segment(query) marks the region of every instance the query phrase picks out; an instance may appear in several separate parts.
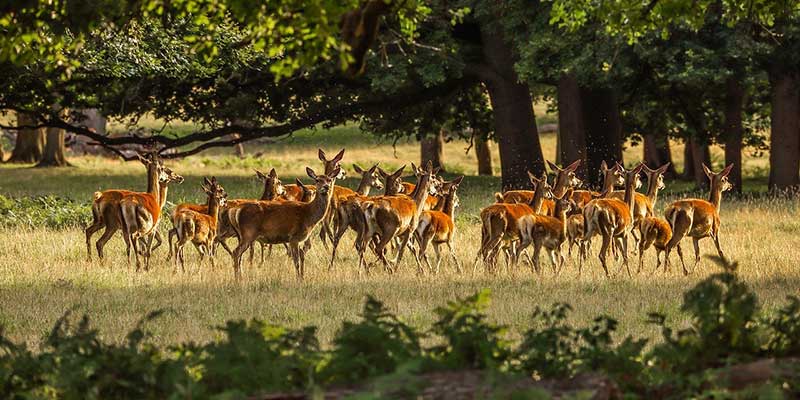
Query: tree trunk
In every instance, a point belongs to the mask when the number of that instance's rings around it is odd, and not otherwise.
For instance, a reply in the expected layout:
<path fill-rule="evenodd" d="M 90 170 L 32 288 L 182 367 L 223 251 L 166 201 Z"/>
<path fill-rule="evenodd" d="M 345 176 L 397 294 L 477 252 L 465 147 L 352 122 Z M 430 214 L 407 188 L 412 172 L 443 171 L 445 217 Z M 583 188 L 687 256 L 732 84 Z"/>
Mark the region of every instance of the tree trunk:
<path fill-rule="evenodd" d="M 742 118 L 744 103 L 744 91 L 739 82 L 738 75 L 728 79 L 726 86 L 726 97 L 724 134 L 725 146 L 725 165 L 733 164 L 733 167 L 728 177 L 729 182 L 733 184 L 733 191 L 737 193 L 742 193 L 742 142 L 744 129 L 742 123 Z"/>
<path fill-rule="evenodd" d="M 17 131 L 17 136 L 14 148 L 8 162 L 15 163 L 32 163 L 41 160 L 45 141 L 44 129 L 25 129 Z M 17 126 L 36 125 L 37 121 L 29 116 L 24 114 L 17 113 Z"/>
<path fill-rule="evenodd" d="M 800 77 L 797 72 L 791 72 L 774 69 L 770 73 L 771 88 L 772 94 L 771 99 L 772 113 L 771 117 L 770 166 L 769 186 L 771 190 L 783 190 L 795 188 L 800 184 L 800 95 L 799 87 L 800 83 Z"/>
<path fill-rule="evenodd" d="M 429 161 L 431 162 L 434 168 L 442 168 L 443 172 L 443 156 L 442 156 L 444 141 L 444 128 L 441 128 L 436 134 L 422 138 L 420 142 L 421 148 L 421 165 L 425 165 Z"/>
<path fill-rule="evenodd" d="M 703 167 L 704 164 L 710 167 L 711 162 L 710 157 L 710 150 L 709 145 L 698 140 L 693 138 L 686 144 L 690 148 L 692 162 L 690 171 L 687 165 L 687 170 L 691 172 L 691 179 L 693 179 L 697 187 L 703 189 L 707 189 L 709 186 L 709 182 L 708 178 L 705 174 Z"/>
<path fill-rule="evenodd" d="M 617 99 L 615 90 L 606 88 L 594 89 L 581 88 L 580 92 L 583 105 L 583 123 L 585 127 L 586 137 L 588 181 L 592 186 L 597 187 L 601 186 L 600 166 L 603 160 L 611 166 L 616 161 L 622 162 L 622 150 L 621 146 L 622 129 Z"/>
<path fill-rule="evenodd" d="M 491 153 L 489 144 L 488 140 L 484 140 L 481 136 L 476 136 L 474 140 L 474 145 L 478 166 L 478 175 L 493 176 Z"/>
<path fill-rule="evenodd" d="M 691 143 L 690 139 L 685 139 L 684 152 L 684 167 L 683 171 L 681 175 L 681 179 L 686 181 L 690 181 L 694 179 L 694 163 L 693 156 L 691 148 Z"/>
<path fill-rule="evenodd" d="M 71 165 L 66 161 L 65 154 L 65 132 L 63 129 L 53 128 L 46 128 L 46 141 L 44 151 L 42 158 L 36 167 L 62 167 Z M 53 105 L 53 110 L 58 111 L 63 114 L 66 114 L 66 110 L 61 109 L 60 111 L 57 105 Z"/>
<path fill-rule="evenodd" d="M 496 29 L 484 26 L 481 30 L 483 44 L 482 49 L 485 61 L 490 71 L 484 74 L 484 82 L 488 90 L 493 112 L 495 136 L 499 146 L 501 165 L 503 190 L 532 188 L 527 172 L 530 171 L 538 175 L 544 171 L 544 161 L 533 111 L 531 94 L 528 85 L 521 83 L 514 68 L 515 58 L 511 47 Z"/>
<path fill-rule="evenodd" d="M 643 147 L 643 159 L 645 164 L 652 168 L 656 168 L 669 162 L 670 164 L 667 170 L 664 174 L 665 178 L 673 178 L 677 176 L 676 170 L 672 161 L 668 137 L 664 136 L 657 136 L 653 134 L 646 134 L 642 136 L 644 140 Z"/>
<path fill-rule="evenodd" d="M 563 166 L 570 164 L 576 160 L 583 160 L 576 172 L 581 179 L 587 179 L 587 157 L 586 134 L 583 117 L 583 105 L 581 101 L 581 93 L 575 74 L 563 74 L 558 83 L 557 92 L 558 112 L 557 163 Z"/>

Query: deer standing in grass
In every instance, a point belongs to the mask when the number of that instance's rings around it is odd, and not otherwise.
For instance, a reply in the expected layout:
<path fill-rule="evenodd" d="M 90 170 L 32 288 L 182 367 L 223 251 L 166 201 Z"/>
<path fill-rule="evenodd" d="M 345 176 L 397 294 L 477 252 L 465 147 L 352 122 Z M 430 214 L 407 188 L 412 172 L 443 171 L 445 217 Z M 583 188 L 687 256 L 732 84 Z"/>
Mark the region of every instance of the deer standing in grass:
<path fill-rule="evenodd" d="M 426 199 L 423 210 L 433 210 L 440 202 L 440 196 L 435 194 L 431 194 Z M 440 167 L 436 167 L 433 171 L 433 176 L 431 179 L 431 186 L 435 188 L 439 188 L 443 182 L 442 178 L 437 175 L 441 169 Z M 414 191 L 416 184 L 405 182 L 401 182 L 402 187 L 399 193 L 409 195 Z M 412 161 L 411 166 L 417 180 L 418 180 L 421 175 L 425 173 L 424 168 L 417 167 Z"/>
<path fill-rule="evenodd" d="M 461 267 L 455 254 L 452 244 L 455 234 L 454 213 L 458 203 L 457 190 L 464 177 L 460 176 L 455 179 L 441 184 L 440 200 L 441 210 L 426 210 L 422 212 L 419 222 L 415 231 L 415 238 L 419 245 L 415 255 L 419 266 L 421 257 L 423 258 L 429 270 L 433 270 L 426 252 L 429 244 L 432 244 L 437 257 L 435 271 L 438 275 L 442 259 L 440 247 L 443 243 L 447 246 L 451 257 L 459 273 L 461 272 Z"/>
<path fill-rule="evenodd" d="M 145 269 L 149 271 L 149 262 L 152 251 L 152 240 L 162 216 L 162 209 L 167 200 L 168 184 L 172 181 L 182 182 L 183 178 L 162 167 L 158 177 L 158 182 L 148 182 L 148 188 L 156 186 L 157 190 L 140 193 L 128 193 L 120 200 L 119 205 L 122 223 L 123 233 L 126 242 L 133 246 L 136 268 L 138 272 L 141 268 L 140 255 L 144 260 Z M 140 239 L 145 239 L 141 244 Z"/>
<path fill-rule="evenodd" d="M 342 198 L 339 202 L 335 211 L 334 224 L 334 232 L 332 242 L 332 252 L 329 266 L 329 270 L 332 269 L 336 256 L 337 249 L 340 241 L 345 232 L 350 228 L 354 230 L 359 236 L 364 229 L 364 224 L 363 213 L 361 210 L 361 201 L 368 198 L 371 188 L 380 190 L 384 188 L 382 180 L 391 175 L 387 174 L 383 175 L 379 172 L 377 163 L 367 170 L 362 169 L 359 165 L 353 164 L 355 172 L 361 175 L 361 179 L 357 188 L 353 195 Z M 356 243 L 358 243 L 360 238 L 357 238 Z"/>
<path fill-rule="evenodd" d="M 648 186 L 646 194 L 634 192 L 634 230 L 631 235 L 637 240 L 635 230 L 639 229 L 644 218 L 653 216 L 653 211 L 657 198 L 657 194 L 659 190 L 664 188 L 663 174 L 669 166 L 669 162 L 655 170 L 649 169 L 646 165 L 642 167 L 648 180 Z M 625 192 L 617 190 L 612 192 L 609 197 L 624 200 Z"/>
<path fill-rule="evenodd" d="M 518 259 L 520 254 L 533 242 L 534 248 L 533 259 L 530 263 L 534 271 L 540 272 L 540 255 L 542 247 L 546 248 L 550 256 L 555 276 L 559 273 L 564 263 L 564 258 L 561 254 L 561 247 L 566 239 L 566 223 L 567 213 L 571 211 L 574 203 L 571 199 L 572 195 L 572 188 L 565 192 L 559 197 L 555 197 L 555 216 L 540 214 L 531 214 L 521 217 L 518 222 L 518 228 L 520 232 L 520 243 L 516 250 L 515 258 Z"/>
<path fill-rule="evenodd" d="M 218 220 L 220 209 L 225 206 L 227 194 L 222 186 L 218 184 L 216 178 L 212 176 L 212 179 L 204 178 L 204 182 L 201 187 L 208 197 L 205 213 L 200 212 L 189 209 L 184 209 L 176 213 L 174 217 L 175 228 L 177 232 L 178 239 L 176 247 L 175 273 L 179 262 L 182 272 L 185 272 L 184 247 L 190 240 L 200 254 L 200 264 L 208 254 L 211 266 L 214 269 L 214 243 L 217 231 Z"/>
<path fill-rule="evenodd" d="M 137 192 L 128 190 L 112 189 L 93 193 L 92 212 L 93 222 L 85 229 L 87 256 L 91 262 L 91 236 L 100 229 L 105 228 L 104 232 L 95 244 L 99 259 L 104 259 L 103 250 L 107 242 L 118 230 L 122 229 L 122 219 L 119 207 L 120 200 L 127 195 Z M 147 168 L 147 192 L 157 195 L 160 175 L 163 168 L 163 164 L 154 151 L 143 155 L 137 154 L 138 159 Z M 130 248 L 127 253 L 130 254 Z"/>
<path fill-rule="evenodd" d="M 524 216 L 539 212 L 544 198 L 552 196 L 551 189 L 547 181 L 547 176 L 543 173 L 541 179 L 528 172 L 529 178 L 534 187 L 534 194 L 529 204 L 505 203 L 495 203 L 482 209 L 480 215 L 482 223 L 481 238 L 481 246 L 473 264 L 473 274 L 476 269 L 479 259 L 483 259 L 484 265 L 492 269 L 496 266 L 498 253 L 502 247 L 506 255 L 506 267 L 510 264 L 516 264 L 513 242 L 519 240 L 518 220 Z"/>
<path fill-rule="evenodd" d="M 628 260 L 628 237 L 633 227 L 634 193 L 636 189 L 641 186 L 641 182 L 639 173 L 644 165 L 640 165 L 626 172 L 622 166 L 618 166 L 624 174 L 624 180 L 625 192 L 624 201 L 612 198 L 601 198 L 590 201 L 584 208 L 583 212 L 585 228 L 585 239 L 589 239 L 598 231 L 602 237 L 602 244 L 599 255 L 600 260 L 606 276 L 610 277 L 607 265 L 607 257 L 612 245 L 612 241 L 617 243 L 617 247 L 622 253 L 623 263 L 629 276 L 631 276 Z"/>
<path fill-rule="evenodd" d="M 652 245 L 656 250 L 656 271 L 660 267 L 661 261 L 660 257 L 662 252 L 665 252 L 668 244 L 672 236 L 672 230 L 669 224 L 665 219 L 657 217 L 647 217 L 642 220 L 640 231 L 641 236 L 639 242 L 639 266 L 637 272 L 640 272 L 644 264 L 643 256 L 645 251 Z"/>
<path fill-rule="evenodd" d="M 591 245 L 592 237 L 586 236 L 586 228 L 583 210 L 592 200 L 606 197 L 613 192 L 615 186 L 620 186 L 624 185 L 624 178 L 621 166 L 617 164 L 609 168 L 605 161 L 601 161 L 601 171 L 603 178 L 601 192 L 592 192 L 584 190 L 574 190 L 571 198 L 573 201 L 576 209 L 580 209 L 580 213 L 575 214 L 568 216 L 566 223 L 567 227 L 567 239 L 570 243 L 569 248 L 569 255 L 574 244 L 578 244 L 579 248 L 579 275 Z M 586 201 L 585 194 L 589 194 L 590 200 Z"/>
<path fill-rule="evenodd" d="M 339 166 L 331 171 L 329 175 L 317 175 L 312 169 L 307 167 L 305 172 L 316 182 L 316 196 L 312 201 L 307 203 L 294 201 L 278 202 L 261 202 L 245 204 L 235 210 L 231 217 L 231 221 L 238 234 L 240 241 L 233 253 L 233 262 L 234 272 L 237 279 L 241 279 L 241 262 L 243 252 L 257 240 L 270 244 L 288 243 L 298 278 L 302 280 L 304 275 L 305 249 L 303 245 L 310 237 L 313 229 L 322 222 L 329 210 L 334 190 L 336 177 L 340 174 Z"/>
<path fill-rule="evenodd" d="M 665 211 L 665 216 L 672 230 L 672 236 L 666 247 L 666 268 L 669 269 L 669 255 L 672 248 L 676 248 L 681 261 L 684 275 L 688 275 L 688 271 L 685 265 L 680 242 L 686 235 L 693 239 L 695 259 L 693 270 L 695 269 L 700 260 L 699 240 L 708 236 L 712 238 L 720 258 L 725 259 L 719 240 L 721 220 L 719 215 L 722 193 L 733 188 L 727 177 L 734 164 L 730 164 L 719 173 L 715 173 L 703 164 L 704 171 L 710 181 L 710 189 L 709 200 L 695 199 L 685 199 L 676 201 L 669 205 Z"/>
<path fill-rule="evenodd" d="M 554 197 L 559 197 L 569 189 L 579 187 L 583 183 L 577 176 L 575 172 L 580 165 L 581 161 L 580 159 L 565 167 L 561 168 L 548 160 L 547 163 L 551 170 L 556 173 L 556 179 L 552 191 Z M 513 203 L 526 204 L 530 203 L 533 197 L 534 191 L 530 190 L 511 190 L 504 193 L 496 193 L 495 197 L 498 203 Z M 555 209 L 555 202 L 550 199 L 544 199 L 542 205 L 540 212 L 541 214 L 553 216 Z"/>
<path fill-rule="evenodd" d="M 376 240 L 374 248 L 375 254 L 382 263 L 387 271 L 396 272 L 404 252 L 418 223 L 425 201 L 429 194 L 435 194 L 435 189 L 431 184 L 434 175 L 432 165 L 429 161 L 424 170 L 424 173 L 420 176 L 414 190 L 410 196 L 402 195 L 379 196 L 368 200 L 362 203 L 365 220 L 365 230 L 359 250 L 359 271 L 364 264 L 364 256 L 369 241 Z M 391 264 L 395 264 L 393 269 L 385 254 L 386 246 L 396 238 L 400 239 L 400 244 L 397 250 L 397 254 Z"/>

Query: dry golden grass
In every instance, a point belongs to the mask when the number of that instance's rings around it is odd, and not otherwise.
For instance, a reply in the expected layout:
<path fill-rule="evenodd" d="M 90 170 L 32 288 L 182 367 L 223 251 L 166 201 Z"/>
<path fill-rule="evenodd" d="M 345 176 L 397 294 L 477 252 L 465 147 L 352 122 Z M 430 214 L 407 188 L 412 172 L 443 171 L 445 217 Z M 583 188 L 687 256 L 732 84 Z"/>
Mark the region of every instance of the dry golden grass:
<path fill-rule="evenodd" d="M 654 253 L 646 254 L 646 272 L 629 279 L 623 272 L 608 280 L 603 275 L 596 257 L 597 243 L 580 279 L 570 261 L 561 275 L 554 277 L 546 261 L 544 274 L 534 275 L 525 266 L 509 272 L 471 274 L 471 264 L 479 244 L 478 209 L 492 201 L 491 193 L 499 186 L 497 178 L 468 177 L 460 190 L 462 205 L 457 218 L 457 255 L 467 272 L 458 275 L 452 266 L 444 263 L 441 275 L 418 275 L 412 256 L 405 257 L 399 273 L 391 276 L 376 268 L 368 275 L 358 275 L 351 233 L 347 235 L 333 272 L 326 271 L 329 254 L 317 240 L 307 258 L 306 281 L 297 282 L 291 263 L 280 246 L 262 266 L 246 266 L 243 282 L 234 283 L 230 257 L 220 250 L 216 269 L 198 265 L 195 251 L 188 250 L 188 265 L 198 270 L 191 274 L 174 274 L 163 247 L 154 254 L 151 272 L 136 273 L 125 263 L 123 243 L 118 235 L 108 243 L 105 262 L 87 262 L 83 230 L 0 229 L 0 321 L 12 338 L 37 342 L 65 310 L 74 308 L 80 313 L 87 313 L 108 339 L 120 340 L 142 315 L 157 308 L 171 310 L 150 326 L 158 343 L 211 340 L 218 334 L 213 329 L 227 319 L 258 318 L 289 326 L 318 325 L 323 341 L 328 342 L 343 319 L 355 319 L 367 294 L 375 295 L 411 324 L 422 326 L 433 320 L 433 308 L 456 296 L 464 296 L 486 286 L 493 291 L 492 319 L 518 332 L 527 328 L 533 308 L 559 302 L 569 302 L 575 309 L 572 320 L 586 324 L 594 317 L 604 313 L 620 319 L 621 334 L 653 337 L 659 333 L 645 322 L 647 311 L 667 312 L 679 324 L 682 317 L 677 312 L 684 291 L 717 268 L 705 259 L 690 277 L 682 277 L 675 253 L 672 273 L 653 273 Z M 800 274 L 795 266 L 800 242 L 796 203 L 786 200 L 723 200 L 722 245 L 731 258 L 740 262 L 742 277 L 755 288 L 762 303 L 771 306 L 782 302 L 785 296 L 800 291 Z M 263 152 L 261 158 L 241 160 L 218 154 L 170 163 L 173 168 L 187 177 L 187 182 L 171 191 L 170 199 L 200 201 L 199 181 L 205 175 L 217 175 L 232 197 L 257 197 L 261 189 L 252 177 L 252 168 L 276 167 L 283 177 L 300 176 L 305 165 L 319 166 L 313 141 L 317 139 L 331 153 L 346 144 L 345 165 L 380 162 L 390 168 L 419 158 L 416 144 L 398 144 L 395 159 L 392 148 L 367 139 L 343 143 L 321 133 L 320 137 L 256 149 Z M 43 170 L 4 166 L 0 170 L 0 193 L 7 195 L 55 194 L 87 202 L 94 190 L 116 187 L 144 188 L 143 173 L 140 164 L 78 157 L 73 159 L 77 168 Z M 464 143 L 449 143 L 444 156 L 450 171 L 473 174 L 473 155 L 464 155 Z M 554 155 L 553 136 L 543 136 L 547 158 Z M 706 239 L 700 244 L 704 255 L 714 253 L 713 244 Z M 659 199 L 659 211 L 671 199 L 668 193 Z M 638 149 L 630 149 L 625 156 L 632 161 L 638 154 Z M 758 171 L 749 167 L 762 161 L 748 158 L 748 171 Z M 691 242 L 683 244 L 691 259 Z M 350 178 L 344 184 L 354 186 Z"/>

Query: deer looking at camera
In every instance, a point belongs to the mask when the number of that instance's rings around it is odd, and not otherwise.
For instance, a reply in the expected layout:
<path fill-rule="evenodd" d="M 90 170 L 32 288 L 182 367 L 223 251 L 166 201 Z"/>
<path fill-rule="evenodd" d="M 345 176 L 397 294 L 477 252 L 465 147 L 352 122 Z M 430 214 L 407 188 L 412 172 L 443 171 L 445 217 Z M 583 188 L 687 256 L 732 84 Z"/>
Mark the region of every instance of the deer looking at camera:
<path fill-rule="evenodd" d="M 571 199 L 572 195 L 572 188 L 559 197 L 555 197 L 555 217 L 541 214 L 532 214 L 526 215 L 519 219 L 520 243 L 516 250 L 515 259 L 533 242 L 534 250 L 533 260 L 528 259 L 535 272 L 540 272 L 539 260 L 542 247 L 547 249 L 553 265 L 553 271 L 555 275 L 559 274 L 564 262 L 564 258 L 561 254 L 561 247 L 566 239 L 566 223 L 567 215 L 572 209 L 574 203 Z"/>
<path fill-rule="evenodd" d="M 362 242 L 359 246 L 359 271 L 364 264 L 364 255 L 369 241 L 374 241 L 374 250 L 377 257 L 383 264 L 386 270 L 396 272 L 405 250 L 416 228 L 426 200 L 429 194 L 436 194 L 435 189 L 431 184 L 434 175 L 432 163 L 428 162 L 416 185 L 414 190 L 409 196 L 401 195 L 380 196 L 369 199 L 362 203 L 362 207 L 365 219 L 365 232 L 362 238 Z M 395 259 L 390 262 L 395 266 L 392 268 L 385 254 L 386 246 L 397 238 L 400 242 Z"/>
<path fill-rule="evenodd" d="M 419 245 L 415 255 L 419 266 L 421 257 L 423 258 L 429 270 L 433 270 L 426 252 L 429 244 L 433 244 L 434 250 L 437 256 L 435 273 L 438 274 L 442 258 L 440 247 L 442 243 L 446 245 L 459 273 L 461 272 L 461 267 L 455 254 L 452 244 L 455 233 L 455 209 L 458 205 L 457 190 L 464 177 L 460 176 L 453 180 L 441 183 L 438 206 L 442 208 L 438 210 L 426 210 L 422 212 L 419 222 L 415 231 L 415 238 Z"/>
<path fill-rule="evenodd" d="M 211 180 L 204 178 L 204 182 L 201 186 L 208 197 L 207 203 L 205 208 L 207 212 L 203 213 L 188 209 L 184 209 L 176 213 L 174 217 L 175 228 L 177 232 L 178 240 L 176 247 L 175 273 L 180 263 L 181 271 L 185 273 L 184 247 L 187 242 L 191 241 L 200 254 L 200 264 L 208 254 L 212 268 L 214 268 L 214 241 L 216 236 L 219 213 L 221 208 L 225 206 L 227 194 L 222 186 L 218 184 L 216 178 L 212 176 Z"/>
<path fill-rule="evenodd" d="M 119 206 L 125 243 L 133 246 L 137 272 L 141 269 L 140 254 L 144 259 L 145 270 L 149 270 L 149 262 L 152 251 L 152 242 L 157 226 L 161 219 L 163 206 L 166 202 L 169 182 L 181 182 L 184 178 L 168 169 L 161 167 L 157 182 L 148 181 L 148 188 L 157 187 L 155 191 L 128 193 L 120 199 Z M 146 239 L 140 244 L 140 239 Z"/>
<path fill-rule="evenodd" d="M 534 188 L 534 195 L 528 204 L 504 203 L 495 203 L 482 209 L 480 215 L 482 223 L 481 238 L 481 245 L 473 264 L 473 274 L 476 269 L 479 259 L 483 260 L 485 266 L 493 270 L 497 262 L 497 256 L 502 247 L 506 256 L 506 265 L 515 264 L 513 243 L 520 238 L 518 222 L 523 216 L 538 213 L 545 197 L 551 197 L 552 193 L 545 174 L 538 178 L 528 171 L 529 178 Z"/>
<path fill-rule="evenodd" d="M 581 159 L 575 161 L 566 167 L 562 168 L 548 160 L 547 164 L 552 171 L 556 173 L 556 179 L 552 191 L 554 197 L 559 197 L 570 188 L 575 188 L 583 184 L 577 176 L 575 172 L 581 164 Z M 533 197 L 534 191 L 530 190 L 511 190 L 501 194 L 496 192 L 495 197 L 498 203 L 513 203 L 526 204 L 530 203 Z M 544 199 L 540 213 L 546 215 L 554 216 L 555 202 L 550 199 Z"/>
<path fill-rule="evenodd" d="M 684 275 L 688 275 L 688 271 L 685 265 L 680 242 L 686 236 L 692 237 L 693 241 L 695 257 L 694 270 L 700 261 L 699 240 L 708 236 L 712 238 L 720 258 L 725 259 L 719 240 L 721 220 L 719 215 L 722 193 L 733 188 L 727 178 L 734 164 L 730 164 L 719 173 L 715 173 L 703 164 L 704 171 L 710 181 L 710 191 L 708 200 L 696 199 L 685 199 L 676 201 L 669 205 L 665 211 L 665 216 L 672 230 L 673 234 L 666 247 L 666 268 L 669 268 L 669 255 L 672 248 L 676 248 L 681 261 Z"/>
<path fill-rule="evenodd" d="M 622 252 L 623 264 L 631 277 L 628 261 L 628 236 L 632 230 L 633 226 L 634 195 L 636 188 L 642 186 L 639 173 L 644 165 L 640 165 L 626 172 L 621 165 L 617 165 L 624 174 L 624 180 L 625 192 L 624 201 L 612 198 L 601 198 L 590 201 L 583 210 L 585 229 L 585 239 L 589 239 L 598 231 L 602 237 L 602 244 L 599 255 L 602 266 L 607 277 L 610 277 L 606 260 L 613 241 L 618 243 L 618 249 Z"/>
<path fill-rule="evenodd" d="M 274 202 L 269 201 L 245 204 L 229 214 L 232 223 L 238 234 L 240 241 L 233 253 L 233 262 L 234 272 L 237 279 L 241 279 L 241 262 L 243 252 L 257 240 L 269 244 L 276 244 L 285 243 L 289 244 L 290 252 L 299 280 L 304 278 L 304 271 L 305 249 L 303 245 L 310 237 L 312 230 L 322 222 L 329 209 L 334 190 L 336 177 L 341 173 L 340 168 L 333 169 L 329 175 L 317 175 L 312 169 L 307 167 L 306 171 L 309 177 L 315 180 L 316 188 L 316 195 L 312 201 L 307 203 L 294 201 Z"/>
<path fill-rule="evenodd" d="M 357 188 L 354 194 L 340 200 L 335 211 L 334 226 L 334 232 L 332 242 L 332 252 L 329 266 L 329 270 L 332 269 L 336 256 L 337 249 L 340 241 L 345 232 L 350 228 L 359 234 L 364 230 L 364 224 L 363 213 L 361 210 L 361 201 L 368 198 L 371 188 L 380 190 L 384 188 L 382 178 L 385 179 L 391 175 L 380 172 L 377 164 L 366 170 L 362 169 L 359 165 L 353 164 L 354 170 L 361 175 L 361 179 Z M 399 173 L 394 179 L 399 179 Z M 355 241 L 358 243 L 360 238 Z M 390 182 L 389 184 L 396 185 Z"/>
<path fill-rule="evenodd" d="M 113 189 L 93 193 L 92 212 L 93 222 L 85 229 L 87 256 L 91 262 L 91 236 L 100 229 L 105 228 L 104 232 L 95 244 L 99 259 L 104 259 L 103 250 L 107 242 L 118 230 L 122 229 L 122 219 L 119 207 L 120 200 L 127 195 L 137 192 L 128 190 Z M 160 175 L 164 167 L 156 152 L 150 152 L 136 155 L 138 159 L 147 169 L 147 193 L 151 193 L 157 196 Z M 128 249 L 128 256 L 131 250 Z"/>

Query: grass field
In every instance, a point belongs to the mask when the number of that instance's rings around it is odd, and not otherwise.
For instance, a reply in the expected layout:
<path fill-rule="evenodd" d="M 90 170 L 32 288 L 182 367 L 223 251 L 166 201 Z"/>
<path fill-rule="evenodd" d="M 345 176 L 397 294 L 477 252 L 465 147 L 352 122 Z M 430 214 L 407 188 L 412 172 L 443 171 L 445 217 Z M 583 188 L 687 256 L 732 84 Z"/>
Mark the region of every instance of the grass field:
<path fill-rule="evenodd" d="M 228 319 L 257 318 L 291 326 L 317 325 L 322 339 L 329 342 L 342 319 L 355 319 L 367 294 L 375 295 L 410 323 L 420 326 L 433 320 L 433 308 L 457 296 L 464 296 L 486 286 L 492 290 L 494 300 L 489 313 L 495 322 L 510 325 L 512 334 L 528 327 L 533 308 L 566 301 L 574 307 L 573 320 L 582 324 L 603 313 L 619 318 L 621 334 L 654 337 L 659 332 L 645 323 L 647 311 L 667 312 L 678 325 L 683 317 L 677 312 L 685 290 L 718 268 L 705 259 L 690 277 L 680 276 L 677 256 L 673 254 L 673 272 L 651 274 L 655 253 L 646 254 L 646 272 L 631 279 L 621 273 L 607 281 L 594 254 L 580 279 L 570 261 L 561 276 L 535 275 L 524 268 L 496 275 L 457 273 L 446 263 L 440 276 L 418 276 L 412 257 L 405 258 L 399 274 L 389 276 L 378 269 L 368 276 L 358 276 L 351 232 L 347 235 L 333 272 L 325 268 L 329 253 L 316 241 L 307 260 L 306 282 L 297 282 L 291 262 L 280 249 L 261 266 L 246 266 L 243 283 L 233 282 L 230 258 L 221 252 L 215 271 L 204 265 L 196 275 L 173 274 L 164 247 L 155 252 L 152 271 L 137 274 L 125 264 L 123 243 L 119 235 L 107 245 L 105 263 L 87 261 L 82 229 L 0 229 L 0 322 L 11 337 L 36 343 L 66 309 L 88 314 L 109 340 L 119 340 L 148 310 L 165 309 L 170 311 L 150 325 L 156 342 L 207 341 L 219 335 L 214 328 Z M 304 166 L 319 167 L 315 148 L 322 147 L 330 154 L 346 146 L 345 165 L 352 175 L 352 161 L 366 166 L 379 161 L 387 170 L 420 158 L 416 143 L 399 143 L 395 148 L 343 126 L 332 131 L 305 132 L 275 144 L 247 148 L 250 153 L 261 152 L 258 158 L 235 159 L 221 151 L 167 164 L 187 178 L 186 182 L 170 190 L 170 202 L 201 201 L 203 196 L 198 186 L 203 176 L 216 175 L 232 198 L 257 198 L 261 189 L 251 170 L 275 167 L 285 183 L 303 176 Z M 753 194 L 737 200 L 723 197 L 723 246 L 729 256 L 740 263 L 741 275 L 757 292 L 762 303 L 769 307 L 800 291 L 800 276 L 795 263 L 800 242 L 796 201 L 769 199 Z M 144 189 L 144 171 L 140 164 L 75 156 L 72 168 L 46 170 L 6 165 L 0 166 L 0 195 L 15 196 L 52 194 L 87 203 L 94 191 L 109 188 Z M 471 176 L 475 170 L 474 154 L 465 154 L 465 143 L 447 143 L 444 157 L 449 172 L 469 175 L 460 188 L 461 207 L 457 212 L 457 256 L 468 271 L 480 241 L 478 211 L 491 202 L 500 178 Z M 745 170 L 749 190 L 761 190 L 766 159 L 747 156 Z M 687 190 L 687 183 L 669 183 L 657 206 L 659 215 L 665 204 Z M 545 156 L 553 160 L 555 148 L 554 136 L 543 135 Z M 626 160 L 637 161 L 640 148 L 627 149 Z M 701 245 L 704 255 L 713 253 L 713 243 L 704 240 Z M 680 166 L 681 147 L 673 146 L 675 161 Z M 194 251 L 188 251 L 190 266 L 197 261 Z M 342 184 L 353 187 L 356 181 L 350 177 Z M 720 149 L 714 149 L 714 160 L 721 159 Z M 499 161 L 495 153 L 494 167 L 499 171 Z"/>

